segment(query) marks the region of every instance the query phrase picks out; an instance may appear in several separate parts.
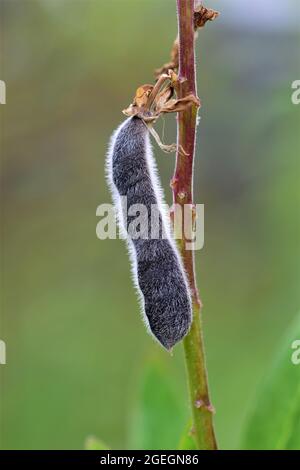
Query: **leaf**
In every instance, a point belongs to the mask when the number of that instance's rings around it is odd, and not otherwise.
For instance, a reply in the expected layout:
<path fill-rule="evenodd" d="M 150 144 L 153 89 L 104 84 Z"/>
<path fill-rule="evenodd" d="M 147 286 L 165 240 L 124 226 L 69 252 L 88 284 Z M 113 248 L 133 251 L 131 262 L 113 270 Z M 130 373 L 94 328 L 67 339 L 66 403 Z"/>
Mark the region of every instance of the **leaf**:
<path fill-rule="evenodd" d="M 85 442 L 85 450 L 109 450 L 109 448 L 104 442 L 97 438 L 93 436 L 88 436 Z"/>
<path fill-rule="evenodd" d="M 170 370 L 163 364 L 157 360 L 153 359 L 146 364 L 141 378 L 137 400 L 132 413 L 129 431 L 129 448 L 134 449 L 152 450 L 167 449 L 175 449 L 178 443 L 180 433 L 187 419 L 185 406 L 185 402 L 182 398 L 176 382 L 172 380 L 172 375 Z"/>
<path fill-rule="evenodd" d="M 300 316 L 298 316 L 289 333 L 284 340 L 280 352 L 277 357 L 272 368 L 267 375 L 266 379 L 258 396 L 247 427 L 243 441 L 243 448 L 249 449 L 276 450 L 291 450 L 300 448 L 300 364 L 297 365 L 292 362 L 292 354 L 300 356 L 292 346 L 297 347 L 295 340 L 300 340 Z"/>
<path fill-rule="evenodd" d="M 180 440 L 178 447 L 178 450 L 197 450 L 196 442 L 195 441 L 192 434 L 192 421 L 191 418 L 185 428 Z"/>

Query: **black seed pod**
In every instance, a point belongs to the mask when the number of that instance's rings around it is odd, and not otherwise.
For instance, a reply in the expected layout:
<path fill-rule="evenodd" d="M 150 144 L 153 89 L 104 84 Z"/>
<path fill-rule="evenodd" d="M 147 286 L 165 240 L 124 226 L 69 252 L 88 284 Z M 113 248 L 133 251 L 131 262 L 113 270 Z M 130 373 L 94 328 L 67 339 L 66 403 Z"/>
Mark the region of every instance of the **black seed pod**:
<path fill-rule="evenodd" d="M 171 348 L 185 336 L 189 330 L 192 318 L 191 299 L 186 277 L 169 225 L 163 206 L 163 195 L 158 178 L 150 144 L 148 129 L 142 120 L 136 117 L 131 117 L 124 122 L 113 135 L 107 159 L 108 180 L 113 196 L 118 215 L 119 222 L 126 234 L 133 269 L 134 281 L 140 295 L 145 321 L 154 337 L 167 349 Z M 134 208 L 136 204 L 143 206 L 146 210 L 143 216 L 138 239 L 131 232 L 130 227 L 134 219 L 130 208 Z M 127 208 L 122 207 L 121 200 L 126 197 Z M 159 234 L 155 240 L 152 236 L 153 229 Z M 157 216 L 153 218 L 153 210 Z"/>

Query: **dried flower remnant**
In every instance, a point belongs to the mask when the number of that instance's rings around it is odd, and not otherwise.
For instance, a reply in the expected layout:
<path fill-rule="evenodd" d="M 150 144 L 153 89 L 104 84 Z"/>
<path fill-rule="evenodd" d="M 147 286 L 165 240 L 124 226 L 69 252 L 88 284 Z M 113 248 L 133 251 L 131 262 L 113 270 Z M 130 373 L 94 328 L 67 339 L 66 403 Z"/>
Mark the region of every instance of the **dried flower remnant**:
<path fill-rule="evenodd" d="M 219 15 L 219 12 L 216 11 L 212 9 L 209 9 L 200 4 L 201 5 L 199 5 L 195 7 L 194 16 L 194 27 L 195 31 L 200 28 L 204 27 L 207 21 L 212 21 L 216 19 Z"/>
<path fill-rule="evenodd" d="M 177 144 L 172 144 L 169 145 L 163 144 L 159 136 L 153 127 L 154 124 L 161 114 L 176 113 L 184 111 L 193 105 L 200 107 L 200 100 L 191 94 L 179 99 L 173 97 L 177 88 L 178 78 L 174 71 L 170 70 L 169 69 L 168 74 L 162 74 L 159 78 L 154 86 L 148 84 L 140 86 L 137 90 L 132 103 L 122 112 L 129 117 L 136 116 L 143 120 L 143 121 L 162 150 L 168 153 L 173 152 L 177 150 Z M 180 151 L 183 155 L 188 155 L 181 146 Z"/>

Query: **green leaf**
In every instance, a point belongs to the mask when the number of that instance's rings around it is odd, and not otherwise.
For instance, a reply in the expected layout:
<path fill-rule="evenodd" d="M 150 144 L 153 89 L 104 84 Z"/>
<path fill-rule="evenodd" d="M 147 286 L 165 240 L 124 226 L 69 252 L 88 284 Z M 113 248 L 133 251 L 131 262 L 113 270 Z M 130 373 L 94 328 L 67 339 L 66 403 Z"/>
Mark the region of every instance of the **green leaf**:
<path fill-rule="evenodd" d="M 195 441 L 192 435 L 192 420 L 191 418 L 185 428 L 180 440 L 178 447 L 178 450 L 197 450 L 196 442 Z"/>
<path fill-rule="evenodd" d="M 138 396 L 132 412 L 129 430 L 129 448 L 134 449 L 154 450 L 167 449 L 176 449 L 181 432 L 187 419 L 187 412 L 185 399 L 172 375 L 171 371 L 167 365 L 156 359 L 151 359 L 145 366 L 143 371 L 138 389 Z"/>
<path fill-rule="evenodd" d="M 86 439 L 85 444 L 85 449 L 88 450 L 109 450 L 109 448 L 104 442 L 97 438 L 93 436 L 90 436 Z"/>
<path fill-rule="evenodd" d="M 292 344 L 297 340 L 300 340 L 300 316 L 298 316 L 295 322 L 284 340 L 281 349 L 270 371 L 266 371 L 266 378 L 261 390 L 257 397 L 245 434 L 242 448 L 267 450 L 271 449 L 284 450 L 300 449 L 300 364 L 297 365 L 292 362 L 292 354 L 296 358 L 300 358 L 299 345 L 296 351 L 297 344 L 295 342 L 293 350 Z"/>

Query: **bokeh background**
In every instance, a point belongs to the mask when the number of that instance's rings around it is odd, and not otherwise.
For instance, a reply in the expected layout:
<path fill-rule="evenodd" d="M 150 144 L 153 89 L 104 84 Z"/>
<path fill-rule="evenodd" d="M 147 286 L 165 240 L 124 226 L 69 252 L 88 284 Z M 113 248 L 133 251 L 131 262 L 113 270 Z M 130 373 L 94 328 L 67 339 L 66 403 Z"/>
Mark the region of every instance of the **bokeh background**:
<path fill-rule="evenodd" d="M 121 112 L 131 101 L 137 86 L 153 81 L 153 70 L 168 60 L 170 47 L 176 34 L 175 0 L 0 0 L 0 77 L 7 85 L 7 105 L 1 105 L 1 312 L 0 336 L 7 344 L 7 365 L 0 366 L 1 394 L 0 403 L 1 449 L 83 448 L 87 436 L 96 435 L 113 448 L 174 448 L 189 414 L 182 346 L 176 347 L 173 358 L 169 356 L 145 333 L 130 276 L 130 269 L 124 243 L 118 239 L 101 241 L 96 238 L 96 206 L 111 200 L 104 178 L 104 159 L 110 135 L 123 118 Z M 197 45 L 198 91 L 202 102 L 195 171 L 195 200 L 205 204 L 205 248 L 197 254 L 198 281 L 204 306 L 203 317 L 211 393 L 217 413 L 215 418 L 218 440 L 222 448 L 240 448 L 243 429 L 258 387 L 267 372 L 282 335 L 300 308 L 299 196 L 300 108 L 291 103 L 291 83 L 300 77 L 299 2 L 219 1 L 212 0 L 206 4 L 222 12 L 220 18 L 200 32 Z M 155 144 L 155 152 L 167 198 L 170 203 L 169 182 L 174 165 L 174 157 L 162 153 Z M 158 430 L 155 417 L 163 399 L 174 408 L 170 411 L 162 406 L 161 419 L 168 422 L 171 435 L 161 426 Z M 170 116 L 165 119 L 165 141 L 174 142 L 175 118 Z M 159 394 L 154 381 L 164 385 Z"/>

